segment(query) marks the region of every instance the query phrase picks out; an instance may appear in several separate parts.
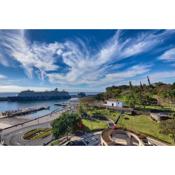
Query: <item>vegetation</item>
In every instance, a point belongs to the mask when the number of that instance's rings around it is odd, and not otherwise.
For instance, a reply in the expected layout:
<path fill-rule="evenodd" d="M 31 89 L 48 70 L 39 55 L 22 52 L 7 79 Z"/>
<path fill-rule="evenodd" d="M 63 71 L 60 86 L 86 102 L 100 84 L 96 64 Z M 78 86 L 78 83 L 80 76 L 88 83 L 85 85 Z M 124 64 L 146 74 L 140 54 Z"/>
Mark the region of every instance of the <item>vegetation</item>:
<path fill-rule="evenodd" d="M 53 140 L 50 144 L 51 146 L 55 146 L 60 144 L 60 141 L 58 140 Z"/>
<path fill-rule="evenodd" d="M 119 113 L 119 112 L 107 109 L 93 108 L 89 108 L 87 111 L 88 115 L 91 116 L 99 115 L 104 116 L 109 119 L 113 120 L 115 122 L 118 117 Z"/>
<path fill-rule="evenodd" d="M 164 141 L 168 143 L 173 144 L 173 140 L 171 134 L 166 134 L 162 133 L 162 132 L 160 124 L 152 120 L 150 116 L 148 115 L 137 115 L 135 116 L 131 115 L 127 115 L 126 113 L 124 114 L 123 114 L 118 123 L 117 126 L 120 127 L 131 130 L 137 133 L 144 134 L 155 138 L 159 140 Z M 90 120 L 92 119 L 94 115 L 101 115 L 107 117 L 107 118 L 112 120 L 115 122 L 117 119 L 120 113 L 119 112 L 107 109 L 102 109 L 95 107 L 89 107 L 85 106 L 82 111 L 88 113 L 89 119 L 83 119 L 82 121 L 83 125 L 84 125 L 92 131 L 98 129 L 102 129 L 107 127 L 107 122 L 98 120 Z M 157 110 L 163 109 L 159 106 L 153 105 L 154 106 L 149 105 L 151 106 L 145 106 L 145 108 L 152 109 L 159 109 Z M 169 110 L 169 108 L 166 109 Z"/>
<path fill-rule="evenodd" d="M 140 83 L 140 85 L 133 85 L 132 82 L 129 82 L 129 85 L 125 85 L 117 86 L 107 87 L 105 92 L 99 94 L 94 97 L 86 97 L 81 99 L 81 104 L 79 110 L 80 116 L 89 116 L 83 119 L 83 124 L 92 130 L 95 128 L 105 128 L 105 125 L 96 121 L 90 120 L 96 116 L 100 115 L 112 120 L 115 121 L 119 115 L 119 112 L 108 110 L 110 109 L 101 109 L 94 106 L 90 104 L 96 104 L 104 103 L 104 101 L 111 98 L 122 101 L 127 106 L 133 108 L 141 113 L 145 114 L 144 110 L 145 111 L 164 112 L 168 112 L 172 116 L 174 115 L 175 107 L 175 83 L 171 84 L 167 84 L 159 82 L 152 84 L 148 76 L 148 85 Z M 150 116 L 144 115 L 138 115 L 134 116 L 125 114 L 119 119 L 118 126 L 131 130 L 137 133 L 144 134 L 172 144 L 174 143 L 175 139 L 175 119 L 171 120 L 164 121 L 159 124 L 152 120 Z M 95 106 L 99 105 L 94 105 Z"/>
<path fill-rule="evenodd" d="M 135 106 L 143 107 L 144 108 L 149 105 L 156 105 L 167 106 L 174 110 L 175 108 L 174 104 L 175 102 L 175 83 L 171 84 L 167 84 L 160 82 L 152 84 L 149 78 L 150 77 L 147 77 L 148 81 L 148 85 L 140 83 L 140 85 L 132 85 L 132 82 L 129 82 L 129 85 L 125 85 L 108 87 L 106 88 L 106 92 L 98 94 L 96 97 L 96 100 L 102 100 L 102 101 L 106 100 L 110 98 L 115 98 L 122 101 L 127 105 L 131 107 L 135 108 Z"/>
<path fill-rule="evenodd" d="M 83 92 L 79 92 L 78 95 L 79 98 L 85 97 L 87 95 Z"/>
<path fill-rule="evenodd" d="M 24 134 L 23 138 L 26 140 L 34 140 L 41 139 L 47 137 L 52 134 L 52 129 L 50 128 L 37 128 L 35 129 L 34 129 Z"/>
<path fill-rule="evenodd" d="M 72 133 L 76 130 L 81 127 L 81 120 L 79 114 L 75 113 L 70 113 L 66 112 L 68 113 L 63 113 L 58 119 L 54 120 L 53 125 L 52 123 L 53 133 L 55 137 L 55 138 L 59 138 L 61 136 L 67 135 Z"/>
<path fill-rule="evenodd" d="M 135 132 L 138 132 L 158 139 L 169 143 L 171 144 L 173 143 L 173 139 L 172 139 L 171 135 L 167 134 L 166 135 L 161 132 L 161 129 L 160 124 L 152 120 L 149 116 L 143 115 L 135 116 L 123 115 L 120 119 L 117 125 L 120 127 L 122 127 L 131 130 Z"/>
<path fill-rule="evenodd" d="M 107 128 L 107 123 L 105 121 L 95 120 L 82 119 L 82 123 L 86 128 L 88 131 L 91 131 L 103 129 Z"/>
<path fill-rule="evenodd" d="M 170 135 L 174 142 L 175 144 L 175 118 L 172 119 L 164 121 L 162 121 L 160 125 L 161 129 L 161 133 L 165 134 L 166 135 Z"/>

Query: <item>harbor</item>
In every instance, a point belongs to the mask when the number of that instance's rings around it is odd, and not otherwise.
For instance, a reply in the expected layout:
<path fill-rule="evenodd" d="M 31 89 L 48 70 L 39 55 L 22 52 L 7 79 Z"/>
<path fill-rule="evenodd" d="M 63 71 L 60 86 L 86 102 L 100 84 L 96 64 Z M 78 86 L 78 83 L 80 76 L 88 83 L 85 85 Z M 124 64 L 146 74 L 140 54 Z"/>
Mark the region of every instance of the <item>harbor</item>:
<path fill-rule="evenodd" d="M 44 110 L 48 110 L 51 108 L 48 106 L 42 106 L 40 107 L 31 107 L 17 110 L 13 110 L 2 112 L 0 114 L 0 118 L 14 117 L 17 116 L 25 115 L 33 113 Z"/>
<path fill-rule="evenodd" d="M 79 100 L 80 99 L 75 97 L 77 97 L 77 93 L 71 93 L 71 98 L 67 99 L 51 99 L 47 97 L 42 100 L 16 100 L 18 101 L 12 100 L 7 100 L 8 97 L 15 97 L 19 95 L 16 93 L 12 93 L 8 94 L 1 94 L 0 97 L 4 100 L 0 100 L 0 129 L 3 129 L 18 125 L 24 123 L 28 122 L 32 120 L 36 120 L 43 117 L 55 115 L 61 111 L 67 109 L 69 105 L 72 111 L 75 107 Z M 30 97 L 32 92 L 33 94 L 33 91 L 23 91 L 26 93 L 20 93 L 23 98 L 27 96 L 28 94 Z M 49 96 L 56 93 L 57 94 L 61 94 L 56 90 L 49 92 L 44 92 L 45 97 L 48 93 Z M 34 93 L 34 95 L 43 95 L 43 92 L 39 92 L 39 94 Z M 64 91 L 60 93 L 65 93 Z M 87 94 L 90 95 L 94 95 L 92 94 Z"/>
<path fill-rule="evenodd" d="M 68 100 L 56 100 L 46 101 L 26 102 L 0 102 L 0 107 L 1 113 L 9 114 L 9 116 L 4 116 L 0 115 L 0 129 L 4 129 L 10 127 L 24 123 L 25 123 L 32 120 L 36 120 L 43 117 L 48 116 L 54 116 L 61 111 L 62 111 L 69 108 L 72 109 L 75 107 L 78 102 L 78 99 L 72 99 Z"/>
<path fill-rule="evenodd" d="M 70 100 L 50 100 L 46 101 L 24 101 L 19 102 L 11 101 L 0 101 L 0 116 L 3 116 L 2 115 L 2 113 L 9 113 L 9 111 L 11 115 L 13 111 L 13 114 L 20 114 L 21 112 L 25 112 L 21 114 L 23 115 L 17 115 L 13 116 L 13 118 L 19 116 L 17 117 L 23 118 L 27 118 L 31 119 L 40 117 L 50 113 L 57 109 L 60 110 L 65 106 L 62 106 L 62 104 L 70 103 L 69 102 Z M 38 109 L 42 107 L 46 108 L 49 107 L 47 110 L 35 110 L 34 109 Z M 55 105 L 55 104 L 59 104 L 60 105 Z M 33 113 L 33 109 L 34 111 Z M 0 117 L 1 119 L 2 117 Z"/>

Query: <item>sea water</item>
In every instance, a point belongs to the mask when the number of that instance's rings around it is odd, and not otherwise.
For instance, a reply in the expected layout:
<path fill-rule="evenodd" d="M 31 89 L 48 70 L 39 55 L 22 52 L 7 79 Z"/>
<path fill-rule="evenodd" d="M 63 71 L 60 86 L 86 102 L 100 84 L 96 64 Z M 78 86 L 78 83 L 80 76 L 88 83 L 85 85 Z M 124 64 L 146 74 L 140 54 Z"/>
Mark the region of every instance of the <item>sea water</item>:
<path fill-rule="evenodd" d="M 58 111 L 63 109 L 63 106 L 54 105 L 57 104 L 62 104 L 69 103 L 70 100 L 49 100 L 47 101 L 23 101 L 19 102 L 11 101 L 0 101 L 0 112 L 3 112 L 11 110 L 15 110 L 27 108 L 31 107 L 35 107 L 48 106 L 51 108 L 48 110 L 44 110 L 33 113 L 24 116 L 22 117 L 29 118 L 37 118 L 48 114 L 56 110 Z M 14 93 L 13 92 L 9 93 L 0 93 L 0 97 L 17 96 L 18 93 Z M 94 95 L 98 93 L 93 92 L 91 93 L 85 93 L 88 95 Z M 70 95 L 75 95 L 78 93 L 71 92 Z"/>
<path fill-rule="evenodd" d="M 19 102 L 4 101 L 0 101 L 0 112 L 2 112 L 12 110 L 25 109 L 23 108 L 36 107 L 47 106 L 51 107 L 47 110 L 44 110 L 29 114 L 28 114 L 22 117 L 28 118 L 32 118 L 31 119 L 40 117 L 48 114 L 56 110 L 58 111 L 64 108 L 62 106 L 58 106 L 54 104 L 62 104 L 67 103 L 70 101 L 68 100 L 51 100 L 49 101 L 29 101 L 23 102 L 25 101 Z"/>

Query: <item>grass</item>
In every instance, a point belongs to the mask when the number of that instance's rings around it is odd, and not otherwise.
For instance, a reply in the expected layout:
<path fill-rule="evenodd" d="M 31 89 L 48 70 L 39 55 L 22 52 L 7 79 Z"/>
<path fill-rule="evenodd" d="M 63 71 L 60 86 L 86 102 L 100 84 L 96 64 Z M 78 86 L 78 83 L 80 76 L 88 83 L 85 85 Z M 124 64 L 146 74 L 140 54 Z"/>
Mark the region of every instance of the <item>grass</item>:
<path fill-rule="evenodd" d="M 150 116 L 146 115 L 143 115 L 133 116 L 125 114 L 126 115 L 122 115 L 117 125 L 117 126 L 134 131 L 134 132 L 150 136 L 156 139 L 166 142 L 170 144 L 174 144 L 173 141 L 173 139 L 169 136 L 171 135 L 167 135 L 160 133 L 160 127 L 159 123 L 156 122 L 151 119 Z M 95 108 L 91 108 L 87 110 L 87 113 L 91 116 L 96 113 L 100 113 L 110 119 L 114 121 L 118 118 L 119 114 L 119 112 L 111 111 L 108 109 L 101 109 Z M 107 127 L 107 123 L 103 121 L 97 121 L 99 120 L 94 121 L 83 119 L 83 124 L 88 128 L 91 130 L 99 129 L 103 129 Z M 153 106 L 146 106 L 147 109 L 163 109 L 159 106 Z M 165 111 L 169 109 L 170 108 L 164 107 Z"/>
<path fill-rule="evenodd" d="M 103 121 L 98 120 L 94 120 L 94 121 L 86 119 L 82 119 L 82 123 L 85 127 L 89 128 L 87 129 L 93 131 L 94 130 L 103 129 L 107 128 L 107 123 Z"/>
<path fill-rule="evenodd" d="M 37 134 L 33 137 L 32 136 L 32 140 L 42 139 L 47 137 L 52 134 L 52 130 L 50 128 L 48 129 L 43 131 Z"/>
<path fill-rule="evenodd" d="M 26 140 L 35 140 L 44 138 L 52 134 L 52 129 L 50 128 L 38 128 L 34 129 L 24 134 L 23 138 Z"/>
<path fill-rule="evenodd" d="M 171 135 L 165 135 L 160 133 L 160 128 L 159 123 L 158 123 L 154 121 L 148 116 L 143 115 L 135 116 L 131 116 L 125 115 L 121 117 L 117 125 L 120 127 L 121 127 L 137 132 L 145 134 L 153 137 L 163 141 L 167 142 L 171 144 L 173 144 L 173 139 L 169 136 Z"/>
<path fill-rule="evenodd" d="M 166 106 L 152 105 L 146 105 L 144 109 L 143 105 L 142 107 L 138 106 L 136 106 L 137 108 L 141 109 L 145 110 L 143 109 L 152 110 L 157 110 L 166 111 L 164 112 L 168 111 L 172 111 L 172 109 L 171 108 Z"/>
<path fill-rule="evenodd" d="M 43 128 L 37 128 L 32 130 L 31 130 L 25 133 L 23 137 L 24 139 L 29 140 L 30 140 L 30 138 L 38 132 L 43 130 Z"/>
<path fill-rule="evenodd" d="M 50 143 L 51 146 L 55 146 L 60 144 L 60 141 L 59 140 L 55 140 Z"/>
<path fill-rule="evenodd" d="M 105 116 L 109 119 L 114 120 L 112 121 L 116 121 L 117 117 L 118 119 L 119 112 L 115 111 L 115 112 L 111 110 L 111 111 L 107 109 L 103 109 L 91 108 L 92 109 L 88 109 L 87 114 L 88 112 L 88 115 L 92 116 L 96 113 L 100 113 L 101 115 Z"/>

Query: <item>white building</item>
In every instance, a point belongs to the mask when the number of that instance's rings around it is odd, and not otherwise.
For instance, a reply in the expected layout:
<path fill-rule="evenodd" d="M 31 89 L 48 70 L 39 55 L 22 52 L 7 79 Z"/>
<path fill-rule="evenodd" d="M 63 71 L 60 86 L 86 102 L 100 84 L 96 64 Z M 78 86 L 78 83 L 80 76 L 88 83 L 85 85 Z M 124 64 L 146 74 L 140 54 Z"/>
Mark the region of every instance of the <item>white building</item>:
<path fill-rule="evenodd" d="M 109 101 L 108 99 L 104 105 L 106 106 L 115 107 L 123 107 L 123 102 L 121 102 L 117 100 L 113 99 L 109 99 Z"/>

